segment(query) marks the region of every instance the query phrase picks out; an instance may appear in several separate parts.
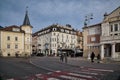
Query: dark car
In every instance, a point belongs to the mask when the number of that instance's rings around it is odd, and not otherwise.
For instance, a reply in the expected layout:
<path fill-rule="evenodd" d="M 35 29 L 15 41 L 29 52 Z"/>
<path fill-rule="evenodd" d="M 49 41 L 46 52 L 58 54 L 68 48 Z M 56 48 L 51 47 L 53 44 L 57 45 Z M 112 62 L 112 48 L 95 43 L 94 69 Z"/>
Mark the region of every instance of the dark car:
<path fill-rule="evenodd" d="M 83 55 L 83 51 L 79 49 L 77 49 L 76 52 L 74 50 L 73 53 L 72 52 L 71 57 L 82 57 Z"/>
<path fill-rule="evenodd" d="M 37 53 L 36 56 L 44 56 L 44 54 L 42 53 Z"/>

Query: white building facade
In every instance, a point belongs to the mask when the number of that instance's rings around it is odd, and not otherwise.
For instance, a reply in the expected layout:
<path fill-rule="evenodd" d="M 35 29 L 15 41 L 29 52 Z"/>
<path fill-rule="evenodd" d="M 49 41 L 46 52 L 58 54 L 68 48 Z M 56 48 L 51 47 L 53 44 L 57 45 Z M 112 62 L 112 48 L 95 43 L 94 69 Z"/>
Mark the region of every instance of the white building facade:
<path fill-rule="evenodd" d="M 100 40 L 101 48 L 101 58 L 104 59 L 105 57 L 109 57 L 113 59 L 120 59 L 120 7 L 119 7 L 113 11 L 109 14 L 105 14 L 104 17 L 104 19 L 101 27 L 102 31 Z"/>
<path fill-rule="evenodd" d="M 58 54 L 60 49 L 75 49 L 77 45 L 77 37 L 76 32 L 70 25 L 62 26 L 57 24 L 53 24 L 53 25 L 47 27 L 37 32 L 38 34 L 37 42 L 38 46 L 37 48 L 37 52 L 42 53 L 44 53 L 46 55 L 54 55 L 52 54 L 56 55 Z"/>

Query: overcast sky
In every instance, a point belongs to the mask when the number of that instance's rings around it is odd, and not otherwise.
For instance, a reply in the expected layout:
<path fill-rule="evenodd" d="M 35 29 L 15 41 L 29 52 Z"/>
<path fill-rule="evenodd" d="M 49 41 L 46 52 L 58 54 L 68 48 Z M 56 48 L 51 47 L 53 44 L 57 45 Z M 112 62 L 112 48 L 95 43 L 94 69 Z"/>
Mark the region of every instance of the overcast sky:
<path fill-rule="evenodd" d="M 0 0 L 0 25 L 4 27 L 4 26 L 17 25 L 19 26 L 23 24 L 24 16 L 25 16 L 26 6 L 28 6 L 28 10 L 30 22 L 33 27 L 33 32 L 35 32 L 43 28 L 56 23 L 63 25 L 69 24 L 73 26 L 73 28 L 78 29 L 82 31 L 82 28 L 84 24 L 85 16 L 91 14 L 92 12 L 93 16 L 93 17 L 92 21 L 91 19 L 89 25 L 99 23 L 103 20 L 103 16 L 105 12 L 109 13 L 113 11 L 115 9 L 120 6 L 120 0 Z"/>

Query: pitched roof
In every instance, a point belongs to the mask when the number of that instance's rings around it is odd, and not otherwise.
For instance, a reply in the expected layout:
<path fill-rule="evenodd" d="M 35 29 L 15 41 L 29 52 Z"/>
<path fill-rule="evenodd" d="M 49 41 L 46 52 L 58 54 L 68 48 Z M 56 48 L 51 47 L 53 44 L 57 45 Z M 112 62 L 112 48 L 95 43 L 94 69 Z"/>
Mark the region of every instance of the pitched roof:
<path fill-rule="evenodd" d="M 25 32 L 22 30 L 21 29 L 19 26 L 13 25 L 12 26 L 8 26 L 4 28 L 2 28 L 2 30 L 7 31 L 13 31 L 13 28 L 16 28 L 21 30 L 18 32 Z"/>
<path fill-rule="evenodd" d="M 24 20 L 23 25 L 26 25 L 31 26 L 28 15 L 28 11 L 27 10 L 25 16 Z"/>
<path fill-rule="evenodd" d="M 81 28 L 84 29 L 94 27 L 99 25 L 100 27 L 101 25 L 101 23 L 96 23 L 98 24 L 94 24 L 86 27 Z"/>

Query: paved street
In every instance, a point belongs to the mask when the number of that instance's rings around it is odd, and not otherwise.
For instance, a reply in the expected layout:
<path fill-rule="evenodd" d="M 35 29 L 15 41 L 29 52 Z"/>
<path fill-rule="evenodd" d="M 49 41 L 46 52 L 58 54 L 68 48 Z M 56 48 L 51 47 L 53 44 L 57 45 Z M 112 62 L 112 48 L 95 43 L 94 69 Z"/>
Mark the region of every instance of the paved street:
<path fill-rule="evenodd" d="M 27 59 L 15 58 L 6 58 L 0 59 L 0 64 L 1 62 L 0 69 L 0 73 L 3 78 L 10 80 L 12 79 L 13 80 L 118 80 L 118 78 L 120 75 L 120 64 L 114 63 L 92 63 L 89 61 L 82 58 L 68 58 L 68 62 L 67 63 L 59 61 L 59 57 L 32 57 L 31 59 L 25 60 Z"/>
<path fill-rule="evenodd" d="M 83 58 L 68 58 L 68 62 L 67 63 L 63 62 L 60 62 L 59 57 L 36 57 L 31 59 L 31 63 L 35 65 L 46 69 L 51 70 L 51 72 L 61 71 L 59 72 L 62 73 L 64 73 L 65 70 L 66 73 L 64 78 L 66 79 L 73 78 L 73 80 L 99 80 L 99 79 L 101 80 L 105 79 L 103 80 L 117 80 L 117 77 L 120 76 L 119 74 L 120 72 L 120 64 L 118 63 L 97 63 L 95 60 L 95 63 L 91 63 L 91 62 Z M 57 77 L 58 80 L 60 78 L 58 77 L 62 78 L 60 77 L 61 75 L 60 73 L 59 76 L 57 75 L 58 76 L 54 76 L 51 78 L 55 77 L 53 78 Z M 76 75 L 78 75 L 76 76 L 80 78 L 78 79 L 74 76 Z M 55 73 L 51 73 L 52 76 Z M 73 75 L 69 75 L 70 74 L 74 74 Z M 72 76 L 75 75 L 73 76 L 75 77 L 70 77 Z M 67 75 L 68 75 L 70 76 L 65 76 Z M 43 78 L 45 77 L 43 76 L 42 76 Z M 45 78 L 46 80 L 46 77 Z"/>
<path fill-rule="evenodd" d="M 37 67 L 29 63 L 28 60 L 27 60 L 23 58 L 0 58 L 0 76 L 1 76 L 3 80 L 6 79 L 4 80 L 11 78 L 16 78 L 28 76 L 32 76 L 32 75 L 37 74 L 40 73 L 38 74 L 43 73 L 41 74 L 49 72 L 48 70 L 45 70 Z"/>

